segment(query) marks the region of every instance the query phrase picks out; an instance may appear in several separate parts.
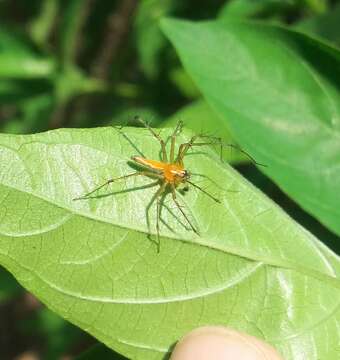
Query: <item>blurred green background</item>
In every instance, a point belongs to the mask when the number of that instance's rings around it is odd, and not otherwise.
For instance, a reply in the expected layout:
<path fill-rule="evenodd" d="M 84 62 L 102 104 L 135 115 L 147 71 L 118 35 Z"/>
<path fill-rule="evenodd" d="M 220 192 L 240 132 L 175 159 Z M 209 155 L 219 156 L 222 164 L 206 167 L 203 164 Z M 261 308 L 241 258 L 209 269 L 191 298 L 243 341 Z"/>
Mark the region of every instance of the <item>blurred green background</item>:
<path fill-rule="evenodd" d="M 249 0 L 139 0 L 43 0 L 20 1 L 1 0 L 0 8 L 0 131 L 4 133 L 28 134 L 63 127 L 88 127 L 133 124 L 133 116 L 139 115 L 156 126 L 171 125 L 180 118 L 190 127 L 197 131 L 202 127 L 214 133 L 219 129 L 209 128 L 209 119 L 214 115 L 181 65 L 174 50 L 159 29 L 158 20 L 165 15 L 194 20 L 213 19 L 217 17 L 250 18 L 287 25 L 326 40 L 336 46 L 340 45 L 340 1 L 312 0 L 261 1 Z M 25 292 L 5 270 L 0 269 L 0 359 L 26 358 L 43 359 L 74 358 L 97 342 L 79 329 L 74 327 L 45 308 L 31 295 Z M 340 250 L 339 239 L 302 210 L 249 162 L 235 155 L 232 160 L 239 171 L 260 188 L 299 222 L 339 254 Z M 95 357 L 122 358 L 108 350 L 99 349 Z"/>

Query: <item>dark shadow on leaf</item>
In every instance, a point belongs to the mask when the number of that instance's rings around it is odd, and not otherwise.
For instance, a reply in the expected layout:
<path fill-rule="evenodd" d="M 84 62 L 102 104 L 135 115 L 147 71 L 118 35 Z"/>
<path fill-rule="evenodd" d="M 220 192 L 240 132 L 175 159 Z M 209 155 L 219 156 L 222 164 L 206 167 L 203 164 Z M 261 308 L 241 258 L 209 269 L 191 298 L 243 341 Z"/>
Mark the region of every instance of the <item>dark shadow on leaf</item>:
<path fill-rule="evenodd" d="M 175 347 L 177 344 L 177 342 L 174 343 L 170 346 L 168 350 L 164 355 L 162 359 L 163 360 L 169 360 Z"/>
<path fill-rule="evenodd" d="M 82 198 L 76 199 L 77 200 L 99 199 L 104 198 L 109 196 L 113 196 L 117 195 L 131 192 L 135 191 L 142 190 L 153 187 L 154 187 L 160 182 L 156 181 L 158 182 L 155 182 L 131 188 L 125 189 L 120 190 L 104 194 L 98 195 L 94 195 Z"/>

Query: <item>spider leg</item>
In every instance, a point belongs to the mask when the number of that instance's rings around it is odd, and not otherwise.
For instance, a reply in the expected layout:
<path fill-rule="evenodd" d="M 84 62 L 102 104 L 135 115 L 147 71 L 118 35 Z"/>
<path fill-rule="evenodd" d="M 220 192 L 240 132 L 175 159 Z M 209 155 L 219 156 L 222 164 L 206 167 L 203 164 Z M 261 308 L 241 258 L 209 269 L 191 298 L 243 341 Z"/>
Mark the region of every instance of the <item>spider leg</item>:
<path fill-rule="evenodd" d="M 247 152 L 242 149 L 238 146 L 234 144 L 223 144 L 223 146 L 229 147 L 235 149 L 239 151 L 246 156 L 256 165 L 264 167 L 267 167 L 267 165 L 260 163 L 259 163 Z"/>
<path fill-rule="evenodd" d="M 97 191 L 111 183 L 115 182 L 116 181 L 125 179 L 130 177 L 139 176 L 144 176 L 157 177 L 157 174 L 151 172 L 145 171 L 139 171 L 130 174 L 115 178 L 107 180 L 106 182 L 87 193 L 79 197 L 73 199 L 74 201 L 77 200 L 87 199 L 88 197 Z"/>
<path fill-rule="evenodd" d="M 160 209 L 160 215 L 159 219 L 162 224 L 170 231 L 174 233 L 175 232 L 173 228 L 162 218 L 162 213 L 164 208 L 173 216 L 175 217 L 173 213 L 172 214 L 171 209 L 168 208 L 165 203 L 165 198 L 167 194 L 165 190 L 161 196 L 160 201 L 161 208 Z"/>
<path fill-rule="evenodd" d="M 176 161 L 177 163 L 182 164 L 183 164 L 183 160 L 187 152 L 191 147 L 196 146 L 215 145 L 219 145 L 220 147 L 220 157 L 222 161 L 222 152 L 223 146 L 222 142 L 216 141 L 216 140 L 208 142 L 195 142 L 197 139 L 201 137 L 201 136 L 196 135 L 191 138 L 189 142 L 181 144 L 179 148 L 178 155 Z"/>
<path fill-rule="evenodd" d="M 198 137 L 198 135 L 194 135 L 187 143 L 182 143 L 179 147 L 177 156 L 176 161 L 177 164 L 183 165 L 183 159 L 189 149 L 193 144 Z"/>
<path fill-rule="evenodd" d="M 160 250 L 160 240 L 159 225 L 161 214 L 162 205 L 161 198 L 166 186 L 166 183 L 163 183 L 157 192 L 156 198 L 157 212 L 156 223 L 157 241 L 157 251 L 159 254 Z"/>
<path fill-rule="evenodd" d="M 196 184 L 188 180 L 186 180 L 188 183 L 198 189 L 209 197 L 216 202 L 221 203 L 221 201 L 217 198 L 212 195 L 208 192 Z"/>
<path fill-rule="evenodd" d="M 180 205 L 177 200 L 176 193 L 176 189 L 174 185 L 172 183 L 171 187 L 171 191 L 173 200 L 175 204 L 180 211 L 187 222 L 192 230 L 198 235 L 199 235 L 199 233 L 198 231 L 193 225 Z"/>
<path fill-rule="evenodd" d="M 180 145 L 177 157 L 176 162 L 180 164 L 183 164 L 183 160 L 187 152 L 191 147 L 196 146 L 215 145 L 219 145 L 220 147 L 220 157 L 222 161 L 222 150 L 223 146 L 222 139 L 220 138 L 215 137 L 211 137 L 207 135 L 194 135 L 189 141 Z M 196 140 L 202 138 L 200 139 L 208 138 L 213 139 L 212 141 L 202 142 L 195 142 Z"/>
<path fill-rule="evenodd" d="M 256 165 L 266 167 L 266 165 L 259 163 L 247 152 L 237 145 L 236 144 L 228 143 L 227 144 L 223 143 L 222 138 L 214 136 L 204 135 L 198 136 L 203 139 L 206 138 L 213 140 L 213 141 L 207 144 L 208 143 L 200 143 L 192 144 L 192 146 L 211 145 L 220 145 L 221 149 L 221 154 L 220 152 L 221 159 L 222 161 L 222 151 L 223 147 L 228 147 L 237 150 L 246 156 Z"/>
<path fill-rule="evenodd" d="M 235 149 L 239 151 L 246 156 L 256 165 L 266 167 L 266 165 L 259 163 L 248 153 L 235 144 L 227 144 L 223 143 L 222 139 L 218 137 L 214 137 L 207 135 L 197 135 L 192 137 L 189 141 L 189 142 L 181 144 L 179 148 L 178 154 L 176 162 L 181 164 L 183 163 L 183 159 L 189 149 L 194 146 L 216 145 L 220 146 L 220 158 L 222 162 L 222 155 L 223 147 L 227 147 Z M 199 138 L 203 139 L 207 138 L 212 140 L 211 141 L 199 142 L 194 142 Z"/>
<path fill-rule="evenodd" d="M 150 219 L 149 215 L 149 211 L 155 200 L 157 204 L 157 212 L 156 225 L 157 241 L 156 246 L 157 244 L 157 251 L 158 253 L 160 249 L 160 245 L 159 224 L 159 219 L 161 208 L 160 199 L 159 199 L 164 192 L 165 190 L 166 184 L 165 182 L 160 185 L 159 189 L 155 192 L 146 208 L 146 220 L 149 234 L 149 238 L 154 242 L 150 237 L 151 233 Z"/>
<path fill-rule="evenodd" d="M 175 159 L 174 160 L 176 137 L 181 133 L 183 126 L 183 122 L 180 120 L 179 120 L 171 136 L 171 140 L 170 155 L 170 163 L 173 163 Z"/>
<path fill-rule="evenodd" d="M 161 146 L 162 156 L 162 161 L 164 162 L 168 162 L 166 150 L 166 145 L 164 141 L 160 136 L 160 135 L 155 132 L 150 126 L 147 122 L 140 118 L 141 117 L 136 116 L 135 119 L 135 120 L 140 122 L 144 127 L 148 129 L 151 133 L 159 142 Z"/>

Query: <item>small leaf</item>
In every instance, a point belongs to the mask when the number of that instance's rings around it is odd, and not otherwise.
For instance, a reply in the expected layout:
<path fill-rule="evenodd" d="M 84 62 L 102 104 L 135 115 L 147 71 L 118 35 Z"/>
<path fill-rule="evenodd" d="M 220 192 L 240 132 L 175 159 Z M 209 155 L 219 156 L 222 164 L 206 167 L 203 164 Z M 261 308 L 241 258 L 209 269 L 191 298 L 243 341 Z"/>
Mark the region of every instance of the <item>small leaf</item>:
<path fill-rule="evenodd" d="M 219 205 L 193 187 L 182 196 L 178 192 L 178 199 L 200 231 L 200 237 L 185 229 L 185 222 L 168 195 L 165 199 L 162 213 L 160 254 L 152 241 L 155 237 L 155 204 L 149 210 L 151 241 L 146 220 L 146 209 L 157 187 L 147 187 L 153 180 L 146 178 L 131 178 L 104 188 L 91 199 L 72 201 L 110 178 L 133 172 L 128 160 L 140 152 L 151 158 L 158 159 L 160 146 L 147 129 L 126 128 L 122 130 L 111 128 L 60 130 L 25 136 L 0 134 L 0 261 L 17 279 L 24 286 L 55 312 L 96 337 L 106 345 L 132 359 L 163 359 L 176 341 L 191 329 L 208 324 L 226 325 L 260 337 L 276 346 L 287 360 L 296 359 L 303 354 L 306 359 L 338 359 L 340 336 L 338 331 L 340 316 L 338 305 L 340 289 L 340 263 L 338 258 L 309 233 L 299 226 L 272 202 L 208 149 L 195 150 L 185 157 L 186 169 L 204 175 L 191 178 L 222 201 Z M 187 141 L 190 134 L 184 133 L 179 141 Z M 172 131 L 164 129 L 161 135 L 166 138 Z"/>
<path fill-rule="evenodd" d="M 1 26 L 0 31 L 0 77 L 11 78 L 21 78 L 26 79 L 50 77 L 54 71 L 54 64 L 53 60 L 39 55 L 33 50 L 31 45 L 25 38 L 7 30 Z"/>
<path fill-rule="evenodd" d="M 282 12 L 293 5 L 294 1 L 290 0 L 281 1 L 275 0 L 264 0 L 260 1 L 246 0 L 232 0 L 225 3 L 225 4 L 221 9 L 219 13 L 219 18 L 230 19 L 238 19 L 254 17 L 259 17 L 264 15 L 268 16 L 268 15 L 276 13 L 280 11 Z"/>
<path fill-rule="evenodd" d="M 46 48 L 49 35 L 55 22 L 55 19 L 57 15 L 59 6 L 58 7 L 59 0 L 46 0 L 40 3 L 41 9 L 40 7 L 40 12 L 36 18 L 32 22 L 30 25 L 30 30 L 31 36 L 37 44 Z"/>
<path fill-rule="evenodd" d="M 64 9 L 63 14 L 61 25 L 60 38 L 60 46 L 61 60 L 64 66 L 74 65 L 76 53 L 78 49 L 79 44 L 77 42 L 79 35 L 80 30 L 87 13 L 86 14 L 88 3 L 84 5 L 84 1 L 80 0 L 68 0 Z"/>
<path fill-rule="evenodd" d="M 167 15 L 168 17 L 178 6 L 177 1 L 173 0 L 165 0 L 161 1 L 155 0 L 140 0 L 135 19 L 135 28 L 136 44 L 141 66 L 145 74 L 150 78 L 155 78 L 159 73 L 160 67 L 159 69 L 160 53 L 161 51 L 167 43 L 166 39 L 159 28 L 159 19 Z"/>
<path fill-rule="evenodd" d="M 77 95 L 94 92 L 100 92 L 106 89 L 106 85 L 100 80 L 93 78 L 89 77 L 79 68 L 73 65 L 69 65 L 62 70 L 55 79 L 56 88 L 55 95 L 58 103 L 65 103 L 73 97 Z"/>
<path fill-rule="evenodd" d="M 52 96 L 49 94 L 44 94 L 30 99 L 22 103 L 21 108 L 23 120 L 23 124 L 21 134 L 25 133 L 29 133 L 42 131 L 48 129 L 49 125 L 48 121 L 54 105 Z"/>
<path fill-rule="evenodd" d="M 192 77 L 210 105 L 227 123 L 235 140 L 259 162 L 268 165 L 263 171 L 273 179 L 276 183 L 305 209 L 336 233 L 340 235 L 340 192 L 335 190 L 340 188 L 340 79 L 340 52 L 306 36 L 283 28 L 250 22 L 216 22 L 194 23 L 176 20 L 164 20 L 163 29 L 175 46 L 188 72 Z"/>
<path fill-rule="evenodd" d="M 200 97 L 200 93 L 195 84 L 191 78 L 188 74 L 183 68 L 184 67 L 175 67 L 170 73 L 170 80 L 184 96 L 190 99 L 196 99 Z"/>

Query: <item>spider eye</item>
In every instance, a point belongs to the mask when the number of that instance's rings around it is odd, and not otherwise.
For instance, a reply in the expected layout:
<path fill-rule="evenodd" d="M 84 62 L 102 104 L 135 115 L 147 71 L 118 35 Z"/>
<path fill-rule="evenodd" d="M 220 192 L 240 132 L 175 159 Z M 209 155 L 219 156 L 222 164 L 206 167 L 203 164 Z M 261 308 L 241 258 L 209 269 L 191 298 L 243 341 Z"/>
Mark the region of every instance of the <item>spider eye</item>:
<path fill-rule="evenodd" d="M 186 179 L 190 177 L 190 175 L 188 171 L 186 170 L 181 170 L 181 171 L 177 173 L 177 176 L 183 179 Z"/>

